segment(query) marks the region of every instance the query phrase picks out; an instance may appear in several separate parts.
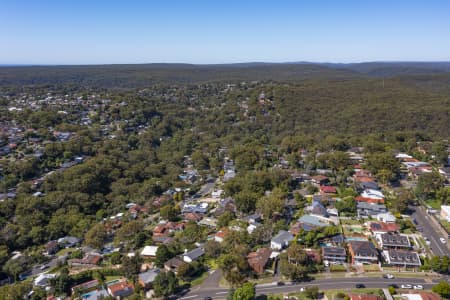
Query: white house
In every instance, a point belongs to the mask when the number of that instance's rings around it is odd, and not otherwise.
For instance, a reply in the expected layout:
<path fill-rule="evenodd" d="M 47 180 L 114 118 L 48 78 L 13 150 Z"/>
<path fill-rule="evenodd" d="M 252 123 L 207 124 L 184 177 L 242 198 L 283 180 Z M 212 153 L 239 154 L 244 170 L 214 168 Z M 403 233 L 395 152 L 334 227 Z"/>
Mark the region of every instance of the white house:
<path fill-rule="evenodd" d="M 280 250 L 288 246 L 290 242 L 294 239 L 294 236 L 289 232 L 282 230 L 280 230 L 278 234 L 274 237 L 272 238 L 271 243 L 271 248 L 273 249 Z"/>
<path fill-rule="evenodd" d="M 145 246 L 143 250 L 142 250 L 140 254 L 141 256 L 154 257 L 156 256 L 156 251 L 157 253 L 158 246 Z"/>
<path fill-rule="evenodd" d="M 450 206 L 444 205 L 441 206 L 441 210 L 440 214 L 441 218 L 449 222 L 450 222 Z"/>

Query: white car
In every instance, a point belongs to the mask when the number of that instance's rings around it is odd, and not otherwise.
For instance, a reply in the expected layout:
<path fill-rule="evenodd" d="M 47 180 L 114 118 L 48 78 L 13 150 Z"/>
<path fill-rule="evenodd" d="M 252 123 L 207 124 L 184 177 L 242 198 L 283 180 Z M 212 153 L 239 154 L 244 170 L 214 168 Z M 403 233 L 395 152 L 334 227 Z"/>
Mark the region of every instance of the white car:
<path fill-rule="evenodd" d="M 411 289 L 412 287 L 412 285 L 410 284 L 402 284 L 401 287 L 401 289 Z"/>
<path fill-rule="evenodd" d="M 414 285 L 414 287 L 412 287 L 416 290 L 423 290 L 423 286 L 421 285 Z"/>
<path fill-rule="evenodd" d="M 441 243 L 446 243 L 446 239 L 442 237 L 440 239 Z"/>
<path fill-rule="evenodd" d="M 394 275 L 392 274 L 386 274 L 382 277 L 389 279 L 393 279 L 394 277 Z"/>
<path fill-rule="evenodd" d="M 303 288 L 302 286 L 300 289 L 300 292 L 304 292 L 305 290 L 304 286 Z"/>

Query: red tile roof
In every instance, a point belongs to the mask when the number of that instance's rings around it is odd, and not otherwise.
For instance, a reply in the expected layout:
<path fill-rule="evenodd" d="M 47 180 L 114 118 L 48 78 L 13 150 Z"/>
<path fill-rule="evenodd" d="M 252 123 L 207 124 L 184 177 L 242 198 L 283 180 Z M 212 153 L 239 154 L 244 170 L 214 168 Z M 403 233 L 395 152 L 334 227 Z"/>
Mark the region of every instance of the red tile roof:
<path fill-rule="evenodd" d="M 357 196 L 356 198 L 355 196 L 355 201 L 362 202 L 372 203 L 376 203 L 381 204 L 385 202 L 384 199 L 363 197 L 361 196 Z"/>
<path fill-rule="evenodd" d="M 325 193 L 336 193 L 336 188 L 332 186 L 320 186 L 320 190 Z"/>

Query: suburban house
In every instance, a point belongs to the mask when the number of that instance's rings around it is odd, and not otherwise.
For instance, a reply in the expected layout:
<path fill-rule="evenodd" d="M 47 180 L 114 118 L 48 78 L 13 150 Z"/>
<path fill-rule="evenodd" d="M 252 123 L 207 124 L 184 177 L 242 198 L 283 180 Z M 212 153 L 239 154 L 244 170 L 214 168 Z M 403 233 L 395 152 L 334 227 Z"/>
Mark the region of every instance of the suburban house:
<path fill-rule="evenodd" d="M 358 217 L 364 217 L 375 216 L 379 214 L 387 212 L 387 209 L 385 205 L 381 204 L 370 203 L 364 202 L 357 202 L 357 209 Z"/>
<path fill-rule="evenodd" d="M 352 260 L 352 264 L 358 264 L 365 263 L 369 264 L 378 262 L 378 252 L 374 245 L 369 241 L 350 241 L 348 244 L 349 252 L 351 256 Z"/>
<path fill-rule="evenodd" d="M 323 194 L 336 194 L 337 191 L 335 187 L 331 186 L 320 186 L 320 192 Z"/>
<path fill-rule="evenodd" d="M 158 249 L 158 246 L 145 246 L 141 252 L 140 255 L 143 257 L 156 257 L 156 253 Z"/>
<path fill-rule="evenodd" d="M 255 273 L 259 274 L 263 274 L 266 266 L 270 259 L 272 252 L 272 250 L 268 248 L 261 248 L 256 251 L 257 252 L 252 252 L 248 254 L 247 258 L 249 266 L 253 269 Z"/>
<path fill-rule="evenodd" d="M 441 206 L 440 214 L 441 218 L 447 221 L 448 222 L 450 222 L 450 206 L 444 205 Z"/>
<path fill-rule="evenodd" d="M 394 223 L 396 222 L 396 218 L 391 212 L 387 211 L 387 212 L 377 214 L 375 217 L 378 221 L 388 223 Z"/>
<path fill-rule="evenodd" d="M 416 252 L 404 250 L 396 250 L 391 249 L 387 250 L 383 250 L 383 256 L 387 264 L 391 266 L 396 266 L 400 268 L 401 267 L 406 268 L 410 267 L 417 268 L 421 266 L 421 261 L 418 254 Z"/>
<path fill-rule="evenodd" d="M 85 293 L 93 290 L 97 288 L 99 284 L 99 281 L 97 280 L 90 280 L 92 281 L 85 282 L 75 286 L 71 287 L 71 291 L 73 295 L 74 293 L 78 292 L 81 294 L 81 293 Z"/>
<path fill-rule="evenodd" d="M 311 182 L 316 185 L 319 186 L 325 185 L 328 184 L 329 180 L 330 179 L 326 176 L 322 175 L 311 176 Z"/>
<path fill-rule="evenodd" d="M 370 226 L 370 231 L 375 235 L 385 233 L 391 233 L 398 232 L 400 228 L 398 224 L 393 223 L 377 222 L 370 222 L 369 228 Z"/>
<path fill-rule="evenodd" d="M 197 260 L 202 256 L 203 256 L 205 252 L 204 251 L 202 248 L 196 248 L 190 251 L 186 251 L 182 256 L 184 262 L 189 263 L 190 263 Z"/>
<path fill-rule="evenodd" d="M 73 267 L 90 267 L 95 266 L 102 260 L 102 256 L 100 254 L 92 253 L 88 253 L 90 254 L 86 254 L 82 259 L 72 259 L 68 260 L 68 264 Z"/>
<path fill-rule="evenodd" d="M 126 280 L 122 280 L 118 282 L 108 285 L 107 289 L 110 295 L 115 298 L 120 299 L 122 299 L 131 295 L 134 293 L 134 287 L 130 282 L 129 284 Z"/>
<path fill-rule="evenodd" d="M 178 269 L 184 263 L 181 259 L 177 257 L 173 257 L 164 263 L 164 269 L 167 271 L 171 271 L 177 275 Z"/>
<path fill-rule="evenodd" d="M 411 244 L 407 236 L 393 233 L 382 233 L 384 234 L 380 234 L 376 235 L 376 239 L 378 243 L 382 249 L 392 249 L 407 248 L 411 248 Z"/>
<path fill-rule="evenodd" d="M 280 230 L 278 234 L 271 239 L 271 248 L 277 250 L 281 250 L 289 245 L 289 244 L 294 238 L 294 237 L 291 233 L 284 230 Z"/>
<path fill-rule="evenodd" d="M 406 294 L 406 293 L 401 294 L 401 298 L 407 300 L 442 300 L 442 297 L 435 293 L 424 291 L 413 291 L 415 292 L 409 291 L 410 292 Z"/>
<path fill-rule="evenodd" d="M 146 272 L 138 274 L 138 281 L 141 286 L 145 289 L 150 289 L 152 286 L 153 282 L 158 274 L 161 272 L 159 269 L 153 269 Z"/>
<path fill-rule="evenodd" d="M 304 215 L 299 218 L 298 223 L 299 221 L 300 226 L 303 230 L 308 231 L 318 228 L 327 226 L 331 225 L 329 223 L 325 222 L 325 220 L 316 215 Z"/>
<path fill-rule="evenodd" d="M 330 262 L 342 263 L 346 262 L 347 258 L 347 254 L 345 248 L 341 247 L 332 247 L 324 246 L 326 247 L 322 247 L 322 256 L 323 260 L 327 260 Z"/>
<path fill-rule="evenodd" d="M 55 240 L 48 242 L 45 246 L 45 250 L 44 254 L 49 256 L 52 255 L 56 254 L 59 249 L 59 245 L 57 241 Z"/>
<path fill-rule="evenodd" d="M 45 287 L 50 286 L 51 282 L 51 280 L 55 278 L 57 276 L 54 274 L 50 274 L 42 273 L 34 279 L 33 284 L 34 286 Z"/>

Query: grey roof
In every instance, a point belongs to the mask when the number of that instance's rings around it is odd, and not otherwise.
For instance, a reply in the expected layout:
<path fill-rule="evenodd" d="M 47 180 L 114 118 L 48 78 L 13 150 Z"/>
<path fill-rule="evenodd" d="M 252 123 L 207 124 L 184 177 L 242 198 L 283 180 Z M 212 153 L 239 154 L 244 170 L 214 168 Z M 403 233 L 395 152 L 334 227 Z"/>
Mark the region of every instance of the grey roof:
<path fill-rule="evenodd" d="M 148 283 L 152 283 L 155 279 L 156 277 L 160 272 L 160 270 L 158 269 L 153 269 L 146 272 L 138 274 L 140 280 L 146 284 Z"/>
<path fill-rule="evenodd" d="M 327 247 L 322 247 L 323 254 L 324 258 L 326 256 L 341 256 L 346 257 L 346 252 L 345 248 L 339 247 L 331 247 L 325 246 Z"/>
<path fill-rule="evenodd" d="M 278 243 L 280 244 L 284 244 L 284 243 L 292 241 L 294 238 L 294 236 L 289 232 L 284 230 L 280 230 L 278 234 L 272 238 L 272 242 Z"/>
<path fill-rule="evenodd" d="M 404 265 L 420 266 L 421 264 L 420 258 L 416 252 L 409 251 L 405 251 L 389 250 L 390 251 L 385 251 L 384 253 L 389 264 Z"/>
<path fill-rule="evenodd" d="M 385 234 L 380 235 L 383 246 L 400 247 L 411 247 L 410 242 L 407 236 L 396 234 L 385 233 Z"/>
<path fill-rule="evenodd" d="M 183 254 L 183 256 L 187 256 L 188 257 L 192 260 L 194 260 L 204 255 L 204 250 L 201 248 L 196 248 Z"/>
<path fill-rule="evenodd" d="M 377 256 L 378 254 L 377 250 L 373 244 L 369 241 L 350 241 L 349 244 L 353 250 L 356 256 Z"/>
<path fill-rule="evenodd" d="M 324 227 L 329 225 L 323 222 L 318 218 L 314 216 L 310 215 L 303 215 L 303 216 L 299 218 L 299 222 L 315 226 L 316 227 Z"/>

